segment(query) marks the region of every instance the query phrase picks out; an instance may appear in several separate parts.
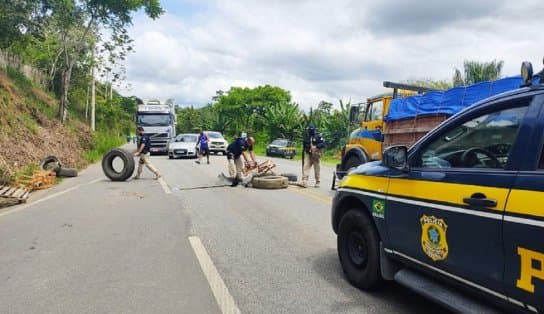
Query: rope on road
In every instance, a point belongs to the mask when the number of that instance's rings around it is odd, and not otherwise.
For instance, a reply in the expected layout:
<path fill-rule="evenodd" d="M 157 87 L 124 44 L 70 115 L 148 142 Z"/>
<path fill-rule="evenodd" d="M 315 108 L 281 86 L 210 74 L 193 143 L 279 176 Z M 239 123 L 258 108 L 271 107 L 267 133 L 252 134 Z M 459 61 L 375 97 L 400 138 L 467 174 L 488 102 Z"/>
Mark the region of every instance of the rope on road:
<path fill-rule="evenodd" d="M 214 188 L 226 187 L 230 187 L 232 185 L 230 184 L 223 184 L 221 185 L 215 185 L 205 186 L 187 187 L 183 187 L 185 188 L 179 187 L 175 189 L 182 191 L 189 190 L 205 189 Z"/>

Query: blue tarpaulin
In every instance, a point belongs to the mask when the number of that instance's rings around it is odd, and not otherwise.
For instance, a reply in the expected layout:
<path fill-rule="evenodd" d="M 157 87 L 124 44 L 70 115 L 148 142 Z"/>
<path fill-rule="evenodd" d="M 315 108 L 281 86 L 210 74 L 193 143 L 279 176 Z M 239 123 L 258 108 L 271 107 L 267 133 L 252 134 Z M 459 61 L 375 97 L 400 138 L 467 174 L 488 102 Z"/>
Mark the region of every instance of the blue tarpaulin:
<path fill-rule="evenodd" d="M 452 115 L 473 104 L 486 98 L 508 91 L 518 89 L 523 82 L 520 76 L 514 76 L 492 81 L 481 82 L 473 85 L 456 87 L 445 91 L 435 91 L 426 93 L 423 95 L 417 95 L 395 99 L 391 102 L 388 114 L 385 117 L 385 121 L 395 121 L 420 116 L 441 114 Z"/>

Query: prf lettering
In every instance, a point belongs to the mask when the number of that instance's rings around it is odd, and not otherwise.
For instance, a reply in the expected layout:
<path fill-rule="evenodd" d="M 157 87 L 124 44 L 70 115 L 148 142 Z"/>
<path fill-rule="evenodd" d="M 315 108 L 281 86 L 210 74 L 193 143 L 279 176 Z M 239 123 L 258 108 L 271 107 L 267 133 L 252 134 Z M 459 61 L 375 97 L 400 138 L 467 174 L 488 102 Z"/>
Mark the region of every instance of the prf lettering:
<path fill-rule="evenodd" d="M 519 288 L 529 292 L 534 293 L 535 288 L 532 282 L 533 278 L 537 278 L 544 281 L 544 254 L 542 253 L 530 250 L 518 246 L 517 252 L 520 257 L 520 264 L 521 268 L 520 273 L 520 278 L 516 282 L 516 286 Z M 537 261 L 537 265 L 533 265 L 533 261 Z M 532 267 L 534 266 L 540 267 L 538 268 Z"/>

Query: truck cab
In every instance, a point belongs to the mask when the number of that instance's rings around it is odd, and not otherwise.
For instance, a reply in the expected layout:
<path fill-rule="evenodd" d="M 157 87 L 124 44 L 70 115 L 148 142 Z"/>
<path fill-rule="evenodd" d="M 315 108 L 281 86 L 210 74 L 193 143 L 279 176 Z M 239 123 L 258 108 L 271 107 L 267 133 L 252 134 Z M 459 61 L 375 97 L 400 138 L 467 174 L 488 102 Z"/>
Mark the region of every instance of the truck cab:
<path fill-rule="evenodd" d="M 353 285 L 367 290 L 376 289 L 383 280 L 393 280 L 431 299 L 456 312 L 476 313 L 505 311 L 515 313 L 539 313 L 544 311 L 544 111 L 544 75 L 533 76 L 530 64 L 524 63 L 523 79 L 519 79 L 518 88 L 480 101 L 460 111 L 429 132 L 411 147 L 395 146 L 385 149 L 382 161 L 369 162 L 352 171 L 341 180 L 333 201 L 331 214 L 333 231 L 337 234 L 337 246 L 339 259 L 347 278 Z"/>
<path fill-rule="evenodd" d="M 176 124 L 176 120 L 175 107 L 173 101 L 170 99 L 163 103 L 158 100 L 149 100 L 144 103 L 138 105 L 136 117 L 136 127 L 143 127 L 145 134 L 150 137 L 151 145 L 150 153 L 162 153 L 166 154 L 168 151 L 168 145 L 171 140 L 175 138 L 176 132 L 175 128 Z"/>
<path fill-rule="evenodd" d="M 340 179 L 348 170 L 366 162 L 381 159 L 382 155 L 384 136 L 384 129 L 385 125 L 384 118 L 388 113 L 390 104 L 393 99 L 414 95 L 417 93 L 421 93 L 431 90 L 427 88 L 385 81 L 383 85 L 388 88 L 392 88 L 394 92 L 377 95 L 368 99 L 365 103 L 350 107 L 350 122 L 360 124 L 358 128 L 351 132 L 347 143 L 343 149 L 341 163 L 337 165 L 337 175 Z"/>

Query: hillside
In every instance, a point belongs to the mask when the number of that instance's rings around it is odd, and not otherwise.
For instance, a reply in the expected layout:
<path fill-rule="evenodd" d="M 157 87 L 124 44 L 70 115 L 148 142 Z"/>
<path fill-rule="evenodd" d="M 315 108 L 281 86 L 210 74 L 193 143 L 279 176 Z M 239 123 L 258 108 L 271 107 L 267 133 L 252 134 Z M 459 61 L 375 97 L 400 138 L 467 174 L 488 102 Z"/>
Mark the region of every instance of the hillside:
<path fill-rule="evenodd" d="M 85 151 L 92 147 L 92 137 L 89 127 L 79 120 L 69 120 L 62 126 L 56 117 L 58 100 L 30 82 L 21 74 L 15 71 L 6 71 L 0 70 L 0 129 L 0 182 L 10 181 L 16 173 L 33 165 L 39 164 L 41 159 L 49 155 L 55 155 L 60 159 L 63 165 L 80 168 L 85 166 L 86 162 L 84 156 Z"/>

